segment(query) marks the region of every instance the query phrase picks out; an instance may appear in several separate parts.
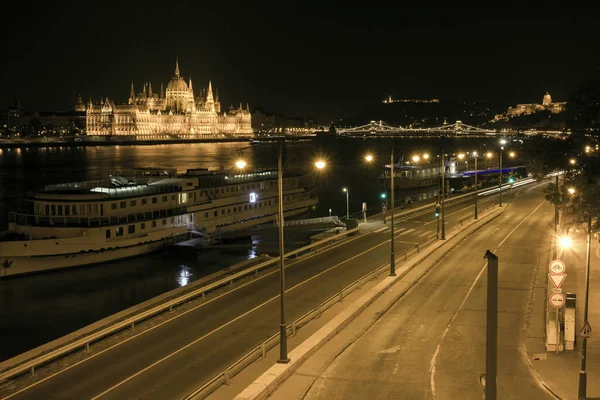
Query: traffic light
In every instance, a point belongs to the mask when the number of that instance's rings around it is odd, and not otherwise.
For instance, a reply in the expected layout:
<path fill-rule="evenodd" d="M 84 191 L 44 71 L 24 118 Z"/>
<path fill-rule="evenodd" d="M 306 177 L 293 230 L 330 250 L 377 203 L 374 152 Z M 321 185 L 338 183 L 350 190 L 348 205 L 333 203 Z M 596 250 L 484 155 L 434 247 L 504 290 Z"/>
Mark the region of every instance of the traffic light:
<path fill-rule="evenodd" d="M 386 197 L 386 193 L 384 192 L 382 193 L 381 193 L 380 197 L 383 199 L 387 198 Z"/>
<path fill-rule="evenodd" d="M 514 183 L 514 178 L 512 177 L 510 177 L 508 181 L 511 185 L 512 184 Z"/>
<path fill-rule="evenodd" d="M 436 203 L 435 216 L 438 217 L 440 216 L 440 204 L 438 203 Z"/>

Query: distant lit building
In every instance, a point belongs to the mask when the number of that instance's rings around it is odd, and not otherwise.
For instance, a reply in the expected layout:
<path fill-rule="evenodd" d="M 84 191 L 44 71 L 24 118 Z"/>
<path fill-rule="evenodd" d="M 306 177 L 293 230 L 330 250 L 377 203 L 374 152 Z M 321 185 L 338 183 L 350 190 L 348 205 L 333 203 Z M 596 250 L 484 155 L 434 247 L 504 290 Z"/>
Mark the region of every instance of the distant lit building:
<path fill-rule="evenodd" d="M 7 112 L 7 129 L 11 131 L 16 132 L 21 128 L 21 121 L 22 111 L 21 107 L 20 102 L 16 102 L 13 106 L 9 106 Z"/>
<path fill-rule="evenodd" d="M 565 110 L 566 102 L 553 102 L 550 94 L 547 92 L 543 97 L 542 104 L 518 104 L 514 107 L 509 107 L 506 113 L 501 114 L 497 114 L 494 119 L 495 120 L 507 119 L 521 115 L 533 114 L 542 111 L 547 110 L 553 113 L 559 113 Z"/>
<path fill-rule="evenodd" d="M 389 95 L 388 99 L 383 100 L 384 105 L 385 104 L 398 103 L 439 103 L 439 99 L 392 99 L 392 95 Z"/>
<path fill-rule="evenodd" d="M 86 126 L 88 135 L 132 135 L 149 138 L 176 136 L 185 138 L 210 137 L 223 135 L 240 136 L 252 135 L 251 116 L 248 105 L 244 109 L 240 103 L 239 108 L 230 107 L 228 111 L 222 112 L 218 95 L 214 96 L 210 80 L 207 89 L 202 89 L 196 97 L 193 90 L 191 77 L 188 85 L 180 74 L 178 63 L 176 61 L 175 74 L 168 84 L 165 91 L 161 84 L 160 93 L 154 93 L 151 82 L 144 84 L 142 92 L 136 94 L 132 82 L 130 94 L 127 104 L 118 104 L 107 98 L 95 104 L 90 101 L 87 107 Z"/>

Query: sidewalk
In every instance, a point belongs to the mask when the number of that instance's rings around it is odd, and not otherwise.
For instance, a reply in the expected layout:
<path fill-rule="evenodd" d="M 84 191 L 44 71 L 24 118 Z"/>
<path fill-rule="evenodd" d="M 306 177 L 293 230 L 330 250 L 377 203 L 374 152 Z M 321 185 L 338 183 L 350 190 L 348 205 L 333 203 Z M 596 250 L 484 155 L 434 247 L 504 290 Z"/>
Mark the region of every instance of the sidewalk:
<path fill-rule="evenodd" d="M 579 375 L 581 366 L 582 338 L 578 335 L 584 323 L 583 319 L 585 295 L 586 235 L 581 229 L 580 232 L 572 234 L 573 244 L 571 249 L 558 257 L 565 262 L 567 276 L 562 286 L 563 293 L 576 293 L 576 304 L 575 349 L 571 351 L 562 351 L 558 354 L 554 351 L 546 351 L 545 341 L 546 337 L 545 316 L 547 303 L 548 267 L 551 260 L 551 254 L 549 250 L 541 254 L 537 279 L 535 286 L 531 308 L 531 315 L 523 349 L 526 353 L 528 362 L 542 384 L 558 398 L 567 400 L 578 399 Z M 596 239 L 592 237 L 590 260 L 590 271 L 588 319 L 592 327 L 592 335 L 587 341 L 587 399 L 600 399 L 600 334 L 594 332 L 594 329 L 600 330 L 600 308 L 596 306 L 600 301 L 600 275 L 597 271 L 600 267 L 600 248 Z"/>

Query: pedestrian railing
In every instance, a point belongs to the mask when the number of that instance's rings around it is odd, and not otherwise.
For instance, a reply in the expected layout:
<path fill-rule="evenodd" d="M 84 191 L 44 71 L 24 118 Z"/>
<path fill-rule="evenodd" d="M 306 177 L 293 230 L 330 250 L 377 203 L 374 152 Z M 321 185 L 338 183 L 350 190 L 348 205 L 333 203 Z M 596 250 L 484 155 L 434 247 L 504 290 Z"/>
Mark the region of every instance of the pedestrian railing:
<path fill-rule="evenodd" d="M 184 398 L 184 400 L 198 400 L 205 399 L 223 385 L 228 385 L 231 379 L 238 374 L 255 361 L 266 357 L 266 353 L 280 342 L 280 334 L 278 331 L 244 355 L 206 383 Z M 389 263 L 386 263 L 376 268 L 350 284 L 337 293 L 327 299 L 318 306 L 312 309 L 295 320 L 286 327 L 286 336 L 294 336 L 299 329 L 315 318 L 319 318 L 321 314 L 337 303 L 342 302 L 346 296 L 363 286 L 365 282 L 376 278 L 385 270 L 389 269 Z M 422 248 L 437 239 L 437 234 L 432 234 L 422 242 L 417 244 L 396 257 L 396 260 L 407 259 L 410 253 L 419 253 Z"/>
<path fill-rule="evenodd" d="M 249 275 L 256 274 L 261 270 L 271 267 L 279 262 L 279 258 L 274 258 L 199 288 L 134 315 L 65 344 L 57 348 L 8 368 L 0 372 L 0 382 L 6 379 L 14 377 L 29 371 L 33 376 L 36 368 L 80 349 L 89 351 L 91 344 L 128 328 L 135 329 L 134 325 L 166 311 L 173 311 L 173 308 L 186 302 L 199 297 L 204 298 L 206 294 L 221 287 L 233 284 L 233 282 Z M 285 254 L 285 258 L 288 259 L 313 250 L 317 251 L 325 245 L 331 245 L 343 238 L 360 232 L 358 227 L 308 245 Z"/>

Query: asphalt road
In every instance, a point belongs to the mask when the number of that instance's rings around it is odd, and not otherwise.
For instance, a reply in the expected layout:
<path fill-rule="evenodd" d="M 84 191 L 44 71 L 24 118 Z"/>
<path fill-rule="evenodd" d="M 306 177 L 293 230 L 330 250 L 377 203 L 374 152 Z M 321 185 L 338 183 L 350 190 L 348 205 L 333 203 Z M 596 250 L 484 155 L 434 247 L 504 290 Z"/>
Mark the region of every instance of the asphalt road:
<path fill-rule="evenodd" d="M 505 400 L 550 399 L 554 398 L 541 388 L 529 370 L 521 351 L 523 329 L 529 318 L 527 313 L 532 291 L 533 280 L 538 271 L 538 258 L 541 246 L 550 239 L 553 220 L 553 206 L 546 202 L 541 187 L 523 189 L 502 215 L 484 226 L 452 250 L 404 296 L 398 301 L 363 335 L 340 354 L 315 383 L 304 398 L 308 400 L 321 399 L 404 399 L 482 399 L 481 374 L 485 373 L 487 275 L 486 262 L 483 257 L 487 249 L 494 252 L 499 258 L 497 398 Z M 540 274 L 547 270 L 542 266 Z"/>
<path fill-rule="evenodd" d="M 134 337 L 106 350 L 97 350 L 93 345 L 89 357 L 61 372 L 51 374 L 42 372 L 34 378 L 24 377 L 0 388 L 0 398 L 23 399 L 88 399 L 92 398 L 113 399 L 167 399 L 183 397 L 224 369 L 234 361 L 278 330 L 279 322 L 279 273 L 275 270 L 252 282 L 234 285 L 235 290 L 215 296 L 191 309 L 138 334 Z M 286 265 L 286 321 L 291 322 L 366 273 L 390 260 L 390 225 L 377 220 L 363 226 L 361 234 L 330 250 Z M 395 254 L 399 255 L 436 231 L 436 220 L 431 210 L 396 224 L 395 237 Z M 467 202 L 446 207 L 446 229 L 452 229 L 462 219 L 473 214 L 473 207 Z M 492 203 L 480 199 L 480 210 Z M 510 202 L 510 196 L 504 199 Z"/>

